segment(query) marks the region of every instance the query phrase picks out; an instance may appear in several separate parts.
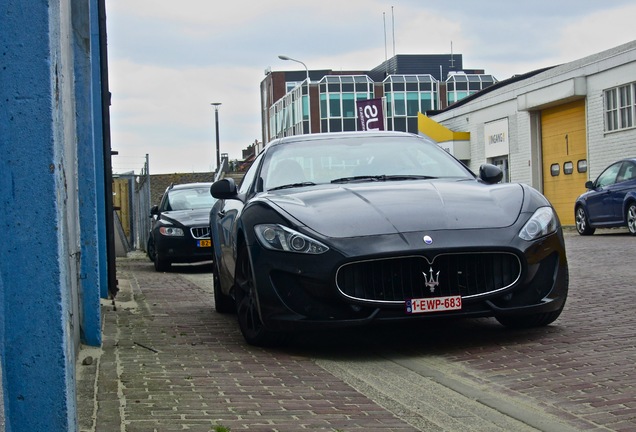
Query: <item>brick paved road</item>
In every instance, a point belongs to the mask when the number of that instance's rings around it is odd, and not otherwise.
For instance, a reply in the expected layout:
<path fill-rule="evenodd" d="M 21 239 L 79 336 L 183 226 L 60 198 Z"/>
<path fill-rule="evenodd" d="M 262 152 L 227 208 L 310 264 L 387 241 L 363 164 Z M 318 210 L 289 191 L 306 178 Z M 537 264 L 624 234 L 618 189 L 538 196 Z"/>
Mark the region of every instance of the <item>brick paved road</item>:
<path fill-rule="evenodd" d="M 503 406 L 502 399 L 530 409 L 517 418 L 526 419 L 532 408 L 542 410 L 581 430 L 636 431 L 636 317 L 633 306 L 636 302 L 636 239 L 622 230 L 605 230 L 591 237 L 582 237 L 573 232 L 566 233 L 567 252 L 570 265 L 570 295 L 564 312 L 557 322 L 547 328 L 510 332 L 490 319 L 431 325 L 414 337 L 411 327 L 397 334 L 393 329 L 382 329 L 372 337 L 360 333 L 355 347 L 346 353 L 326 354 L 326 350 L 306 347 L 305 351 L 333 366 L 335 362 L 356 360 L 355 353 L 375 348 L 376 355 L 405 366 L 405 370 L 414 370 L 423 365 L 442 374 L 440 381 L 460 391 L 478 392 L 500 396 L 492 405 L 515 416 L 513 408 Z M 350 374 L 356 382 L 355 371 Z"/>
<path fill-rule="evenodd" d="M 295 346 L 268 351 L 244 345 L 233 316 L 214 314 L 208 274 L 199 267 L 181 267 L 176 273 L 156 274 L 148 261 L 118 261 L 118 275 L 122 289 L 115 312 L 110 304 L 104 303 L 104 348 L 92 365 L 80 366 L 81 430 L 162 431 L 181 430 L 210 431 L 216 423 L 237 430 L 270 431 L 326 430 L 358 431 L 471 430 L 599 430 L 636 431 L 636 318 L 633 312 L 636 239 L 619 230 L 584 238 L 570 232 L 566 237 L 571 272 L 570 297 L 562 317 L 550 328 L 512 332 L 487 319 L 411 326 L 396 326 L 307 335 L 295 341 Z M 89 402 L 91 374 L 97 374 L 97 403 L 94 408 Z"/>

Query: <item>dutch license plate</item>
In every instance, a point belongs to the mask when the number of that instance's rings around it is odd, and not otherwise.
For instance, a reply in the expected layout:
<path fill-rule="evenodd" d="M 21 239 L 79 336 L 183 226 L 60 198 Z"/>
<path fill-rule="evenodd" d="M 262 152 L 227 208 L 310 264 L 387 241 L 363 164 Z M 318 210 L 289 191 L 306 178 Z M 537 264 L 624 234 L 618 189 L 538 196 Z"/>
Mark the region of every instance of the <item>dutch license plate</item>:
<path fill-rule="evenodd" d="M 211 247 L 211 240 L 198 240 L 197 242 L 197 246 L 200 247 Z"/>
<path fill-rule="evenodd" d="M 462 304 L 462 300 L 461 296 L 450 296 L 446 297 L 436 297 L 430 298 L 410 299 L 405 302 L 406 312 L 410 314 L 421 313 L 439 312 L 457 310 L 461 310 Z"/>

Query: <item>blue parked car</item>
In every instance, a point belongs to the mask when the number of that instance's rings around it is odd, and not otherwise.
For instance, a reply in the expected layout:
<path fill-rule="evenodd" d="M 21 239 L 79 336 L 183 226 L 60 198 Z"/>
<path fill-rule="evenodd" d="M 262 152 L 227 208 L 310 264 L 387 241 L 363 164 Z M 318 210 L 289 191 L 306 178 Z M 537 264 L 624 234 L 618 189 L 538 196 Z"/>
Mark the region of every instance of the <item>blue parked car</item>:
<path fill-rule="evenodd" d="M 627 226 L 631 235 L 636 235 L 636 158 L 625 158 L 610 165 L 602 172 L 594 182 L 588 181 L 585 185 L 588 191 L 579 196 L 575 203 L 575 213 L 576 229 L 580 235 L 590 235 L 594 233 L 596 228 L 607 228 Z"/>

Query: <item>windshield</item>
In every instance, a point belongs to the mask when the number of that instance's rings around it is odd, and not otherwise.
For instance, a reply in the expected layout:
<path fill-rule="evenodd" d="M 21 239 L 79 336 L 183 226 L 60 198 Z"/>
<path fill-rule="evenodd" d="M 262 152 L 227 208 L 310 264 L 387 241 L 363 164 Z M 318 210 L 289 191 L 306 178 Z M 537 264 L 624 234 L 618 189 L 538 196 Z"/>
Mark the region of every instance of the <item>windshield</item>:
<path fill-rule="evenodd" d="M 421 138 L 408 136 L 378 136 L 358 137 L 336 137 L 332 139 L 320 139 L 280 144 L 271 149 L 266 156 L 261 174 L 265 190 L 290 187 L 309 186 L 315 184 L 441 178 L 474 178 L 469 170 L 434 143 Z"/>
<path fill-rule="evenodd" d="M 169 191 L 166 207 L 167 210 L 171 211 L 198 209 L 211 209 L 215 201 L 210 192 L 209 187 L 196 187 L 198 188 L 178 189 Z"/>

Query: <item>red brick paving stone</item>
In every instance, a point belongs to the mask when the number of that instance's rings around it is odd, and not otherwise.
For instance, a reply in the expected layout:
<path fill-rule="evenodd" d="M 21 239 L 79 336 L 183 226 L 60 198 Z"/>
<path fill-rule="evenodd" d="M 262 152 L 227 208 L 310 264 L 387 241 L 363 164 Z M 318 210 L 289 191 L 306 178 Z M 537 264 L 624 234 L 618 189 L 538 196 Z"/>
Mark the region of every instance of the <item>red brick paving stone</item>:
<path fill-rule="evenodd" d="M 113 341 L 113 353 L 118 370 L 121 398 L 124 402 L 121 412 L 126 432 L 139 431 L 212 430 L 215 425 L 230 427 L 232 431 L 296 431 L 300 430 L 387 431 L 405 432 L 417 430 L 319 367 L 308 357 L 291 355 L 284 352 L 250 347 L 244 343 L 233 315 L 221 315 L 214 312 L 211 296 L 175 273 L 156 273 L 148 261 L 124 261 L 117 264 L 118 280 L 130 279 L 137 304 L 122 299 L 116 311 L 104 305 L 105 324 L 104 329 L 105 339 Z M 107 412 L 98 412 L 97 428 L 109 421 Z"/>

